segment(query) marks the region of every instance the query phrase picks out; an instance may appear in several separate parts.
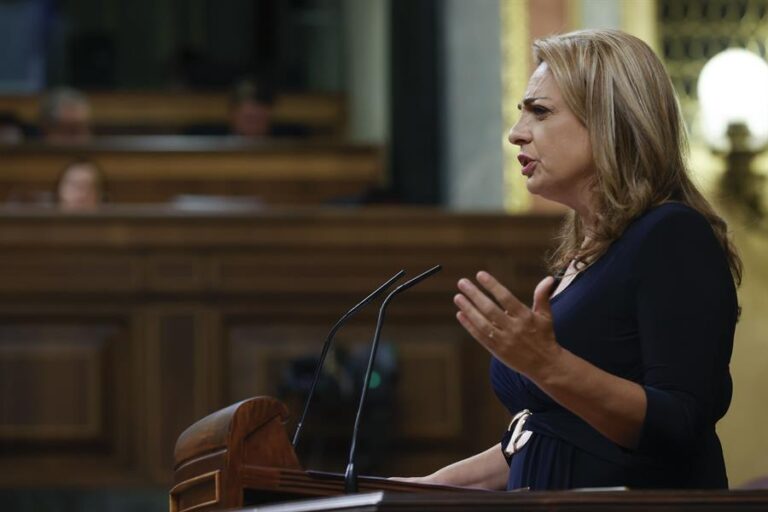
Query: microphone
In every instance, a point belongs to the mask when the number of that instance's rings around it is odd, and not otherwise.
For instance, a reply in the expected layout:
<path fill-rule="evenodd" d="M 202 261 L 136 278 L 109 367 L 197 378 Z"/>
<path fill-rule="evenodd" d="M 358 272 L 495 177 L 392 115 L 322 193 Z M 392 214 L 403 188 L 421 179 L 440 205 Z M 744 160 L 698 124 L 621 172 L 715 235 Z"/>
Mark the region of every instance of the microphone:
<path fill-rule="evenodd" d="M 296 448 L 302 428 L 308 412 L 310 404 L 318 384 L 324 362 L 333 339 L 336 333 L 348 319 L 355 315 L 357 312 L 384 293 L 392 284 L 398 280 L 405 274 L 405 270 L 401 270 L 380 286 L 364 299 L 348 311 L 337 321 L 328 334 L 322 349 L 321 354 L 314 375 L 313 381 L 306 400 L 303 412 L 295 430 L 292 442 L 294 449 Z"/>
<path fill-rule="evenodd" d="M 390 301 L 397 295 L 426 279 L 441 270 L 441 266 L 437 265 L 400 285 L 387 295 L 380 307 L 371 350 L 364 380 L 361 396 L 359 402 L 352 436 L 348 463 L 345 474 L 345 492 L 348 494 L 357 492 L 357 476 L 355 465 L 355 461 L 356 447 L 362 413 L 366 398 L 371 374 L 376 356 L 378 345 L 383 323 L 385 311 Z"/>

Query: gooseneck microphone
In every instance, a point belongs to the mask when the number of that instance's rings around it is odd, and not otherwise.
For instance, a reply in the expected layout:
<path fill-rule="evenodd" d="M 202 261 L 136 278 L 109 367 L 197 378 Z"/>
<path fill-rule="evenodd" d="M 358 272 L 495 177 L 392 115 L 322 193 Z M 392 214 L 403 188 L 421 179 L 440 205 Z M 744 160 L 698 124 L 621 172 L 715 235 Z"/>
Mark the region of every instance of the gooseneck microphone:
<path fill-rule="evenodd" d="M 357 492 L 357 473 L 355 467 L 355 459 L 357 439 L 363 410 L 367 394 L 370 379 L 376 355 L 386 309 L 389 303 L 395 296 L 417 284 L 441 270 L 441 266 L 437 265 L 400 285 L 387 295 L 380 307 L 366 371 L 352 435 L 348 463 L 345 474 L 345 492 L 348 494 Z"/>
<path fill-rule="evenodd" d="M 308 394 L 302 414 L 295 430 L 292 442 L 294 449 L 297 445 L 301 431 L 309 409 L 310 404 L 316 389 L 329 348 L 336 333 L 348 319 L 355 315 L 357 312 L 384 293 L 392 284 L 398 280 L 405 274 L 405 270 L 401 270 L 394 275 L 359 303 L 344 314 L 331 329 L 322 348 L 321 354 L 315 371 L 313 381 Z"/>

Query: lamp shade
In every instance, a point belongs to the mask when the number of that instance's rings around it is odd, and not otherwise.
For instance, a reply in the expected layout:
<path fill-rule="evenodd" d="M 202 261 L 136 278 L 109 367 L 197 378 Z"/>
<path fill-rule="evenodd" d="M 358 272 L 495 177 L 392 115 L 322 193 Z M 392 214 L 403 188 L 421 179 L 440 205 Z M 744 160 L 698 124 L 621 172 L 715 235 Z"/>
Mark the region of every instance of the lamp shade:
<path fill-rule="evenodd" d="M 739 123 L 748 127 L 751 136 L 748 144 L 751 149 L 762 148 L 768 141 L 768 65 L 760 56 L 743 49 L 728 49 L 716 55 L 706 63 L 699 76 L 698 87 L 701 127 L 704 138 L 711 147 L 721 150 L 728 150 L 730 145 L 726 133 L 729 125 Z"/>

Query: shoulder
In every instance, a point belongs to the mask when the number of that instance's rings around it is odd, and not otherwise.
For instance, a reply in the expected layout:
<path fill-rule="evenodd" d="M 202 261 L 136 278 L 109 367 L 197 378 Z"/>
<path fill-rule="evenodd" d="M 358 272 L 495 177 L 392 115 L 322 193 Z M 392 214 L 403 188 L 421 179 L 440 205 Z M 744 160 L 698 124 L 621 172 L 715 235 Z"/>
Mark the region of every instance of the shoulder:
<path fill-rule="evenodd" d="M 663 244 L 673 244 L 699 242 L 719 244 L 710 223 L 705 216 L 693 208 L 684 204 L 676 202 L 668 202 L 648 210 L 629 225 L 623 236 L 629 243 L 650 244 L 656 243 Z"/>
<path fill-rule="evenodd" d="M 704 215 L 690 206 L 677 202 L 668 202 L 650 209 L 636 219 L 630 226 L 640 232 L 647 232 L 659 229 L 670 224 L 688 226 L 695 228 L 707 227 L 711 230 L 710 224 Z"/>
<path fill-rule="evenodd" d="M 705 216 L 693 208 L 680 203 L 666 203 L 649 210 L 634 221 L 627 229 L 623 237 L 629 261 L 639 276 L 659 273 L 661 269 L 666 269 L 678 276 L 691 275 L 698 279 L 705 275 L 709 279 L 722 278 L 722 282 L 732 282 L 731 276 L 725 251 L 712 226 Z"/>

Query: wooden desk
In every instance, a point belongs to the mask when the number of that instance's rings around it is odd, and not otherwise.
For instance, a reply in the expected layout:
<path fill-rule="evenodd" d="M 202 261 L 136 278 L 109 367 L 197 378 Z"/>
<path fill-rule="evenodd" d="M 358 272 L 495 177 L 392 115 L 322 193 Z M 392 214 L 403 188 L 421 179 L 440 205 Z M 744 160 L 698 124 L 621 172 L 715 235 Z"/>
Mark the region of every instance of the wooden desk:
<path fill-rule="evenodd" d="M 105 172 L 110 201 L 120 203 L 152 203 L 169 201 L 175 196 L 187 194 L 256 197 L 270 204 L 317 204 L 341 197 L 361 195 L 366 189 L 383 182 L 383 150 L 373 146 L 332 143 L 318 143 L 283 141 L 245 142 L 239 139 L 216 137 L 153 136 L 149 137 L 110 137 L 97 140 L 94 144 L 81 147 L 54 147 L 34 144 L 0 148 L 0 198 L 24 196 L 43 191 L 52 191 L 58 175 L 67 163 L 85 157 L 97 163 Z"/>
<path fill-rule="evenodd" d="M 116 208 L 99 214 L 61 215 L 48 211 L 4 211 L 0 222 L 0 486 L 170 485 L 173 445 L 182 430 L 214 410 L 253 395 L 278 395 L 281 372 L 297 357 L 316 357 L 329 327 L 346 310 L 402 267 L 412 275 L 440 262 L 444 271 L 398 298 L 390 308 L 383 336 L 397 348 L 399 375 L 396 387 L 398 412 L 391 425 L 395 444 L 378 474 L 411 474 L 426 471 L 494 443 L 508 419 L 488 385 L 488 355 L 455 324 L 452 300 L 456 280 L 484 268 L 496 274 L 526 301 L 543 273 L 540 261 L 558 222 L 557 218 L 453 214 L 430 210 L 339 210 L 313 209 L 197 214 L 150 208 Z M 303 438 L 308 448 L 316 437 L 336 435 L 340 442 L 315 465 L 311 458 L 301 458 L 312 469 L 342 471 L 345 452 L 346 418 L 339 418 L 309 421 Z M 339 333 L 338 343 L 349 348 L 371 340 L 376 308 L 369 308 Z"/>
<path fill-rule="evenodd" d="M 227 123 L 229 109 L 227 93 L 175 92 L 151 91 L 114 91 L 110 92 L 87 92 L 92 105 L 95 129 L 110 132 L 141 129 L 154 133 L 166 133 L 196 124 Z M 281 94 L 274 104 L 273 118 L 275 122 L 297 124 L 311 128 L 316 132 L 328 135 L 339 135 L 343 133 L 346 116 L 344 96 L 337 94 L 323 93 Z M 38 121 L 41 97 L 37 95 L 0 95 L 0 110 L 13 112 L 26 123 L 34 125 Z"/>
<path fill-rule="evenodd" d="M 634 491 L 604 492 L 567 492 L 558 492 L 458 494 L 454 493 L 434 493 L 412 494 L 380 492 L 303 501 L 243 509 L 242 512 L 386 512 L 393 511 L 450 512 L 504 512 L 515 511 L 538 512 L 738 512 L 756 512 L 768 509 L 768 491 Z"/>
<path fill-rule="evenodd" d="M 414 510 L 440 512 L 445 510 L 468 511 L 484 510 L 567 511 L 719 511 L 723 512 L 765 510 L 768 506 L 768 490 L 753 491 L 604 490 L 582 490 L 555 492 L 494 492 L 469 488 L 430 485 L 361 476 L 357 481 L 359 493 L 344 496 L 344 475 L 306 471 L 291 445 L 284 423 L 288 412 L 285 406 L 272 397 L 255 397 L 218 411 L 191 426 L 179 437 L 175 450 L 175 470 L 174 487 L 169 491 L 170 512 L 216 512 L 254 506 L 243 510 L 276 512 Z"/>

